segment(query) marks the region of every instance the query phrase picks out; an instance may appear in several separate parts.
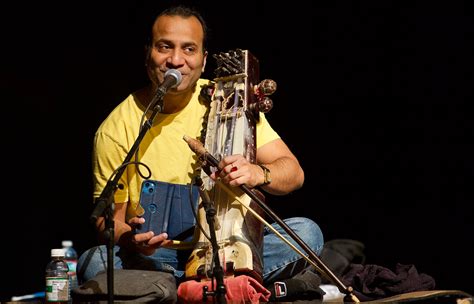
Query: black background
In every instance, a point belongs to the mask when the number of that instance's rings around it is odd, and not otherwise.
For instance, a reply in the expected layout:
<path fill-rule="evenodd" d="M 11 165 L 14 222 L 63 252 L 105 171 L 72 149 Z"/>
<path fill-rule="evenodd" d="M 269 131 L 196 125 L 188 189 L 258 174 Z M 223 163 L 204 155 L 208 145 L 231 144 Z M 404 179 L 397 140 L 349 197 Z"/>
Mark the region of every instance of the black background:
<path fill-rule="evenodd" d="M 285 197 L 267 196 L 267 202 L 280 217 L 307 216 L 319 223 L 327 240 L 342 238 L 356 239 L 364 243 L 367 262 L 393 269 L 396 263 L 414 264 L 419 272 L 434 276 L 438 289 L 459 289 L 473 294 L 473 182 L 473 17 L 472 4 L 452 1 L 448 3 L 382 1 L 311 3 L 299 0 L 283 2 L 246 1 L 195 1 L 194 5 L 201 9 L 211 28 L 209 50 L 210 54 L 235 48 L 248 49 L 260 60 L 260 79 L 271 78 L 279 85 L 273 97 L 274 107 L 267 117 L 300 160 L 306 174 L 305 187 Z M 106 115 L 129 93 L 147 83 L 143 54 L 143 37 L 151 17 L 170 1 L 134 1 L 119 3 L 65 2 L 61 4 L 27 3 L 18 1 L 1 10 L 1 59 L 3 171 L 0 270 L 3 277 L 0 292 L 2 300 L 44 289 L 44 266 L 49 261 L 50 249 L 60 247 L 62 239 L 71 239 L 80 253 L 95 243 L 95 233 L 88 219 L 92 211 L 90 157 L 93 134 Z M 212 78 L 213 60 L 210 56 L 205 77 Z"/>

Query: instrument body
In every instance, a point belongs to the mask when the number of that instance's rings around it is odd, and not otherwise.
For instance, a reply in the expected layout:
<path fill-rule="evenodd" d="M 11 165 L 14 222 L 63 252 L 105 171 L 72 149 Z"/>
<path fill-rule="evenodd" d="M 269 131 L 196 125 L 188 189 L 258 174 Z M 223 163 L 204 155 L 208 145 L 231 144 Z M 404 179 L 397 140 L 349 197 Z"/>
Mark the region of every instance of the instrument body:
<path fill-rule="evenodd" d="M 205 140 L 205 149 L 220 160 L 227 155 L 242 154 L 250 163 L 256 163 L 256 125 L 259 115 L 257 104 L 259 99 L 255 91 L 259 75 L 259 68 L 258 61 L 248 50 L 239 50 L 215 55 L 218 67 L 216 71 L 215 86 L 212 95 Z M 203 188 L 207 191 L 216 211 L 216 225 L 215 230 L 219 251 L 219 259 L 224 270 L 225 276 L 244 274 L 249 275 L 262 282 L 263 223 L 247 211 L 243 204 L 263 214 L 261 210 L 250 197 L 239 189 L 235 187 L 235 196 L 223 191 L 215 181 L 210 178 L 206 172 L 202 172 Z M 213 249 L 207 237 L 210 233 L 204 208 L 200 208 L 197 216 L 205 233 L 196 228 L 197 243 L 188 260 L 186 267 L 186 277 L 204 279 L 210 277 L 213 261 Z M 210 170 L 218 170 L 214 166 Z"/>
<path fill-rule="evenodd" d="M 200 207 L 198 221 L 203 230 L 195 229 L 195 237 L 198 241 L 187 262 L 185 274 L 187 279 L 216 279 L 218 285 L 216 291 L 209 293 L 203 284 L 203 299 L 210 295 L 222 295 L 225 290 L 221 274 L 213 276 L 213 263 L 217 256 L 226 277 L 244 274 L 251 276 L 262 283 L 263 255 L 263 224 L 274 233 L 337 286 L 346 295 L 344 299 L 349 302 L 360 302 L 353 293 L 353 288 L 344 285 L 297 234 L 264 203 L 262 193 L 244 184 L 232 189 L 226 185 L 208 178 L 213 167 L 215 171 L 221 158 L 233 154 L 242 154 L 252 163 L 256 163 L 256 125 L 260 112 L 268 112 L 274 105 L 269 97 L 276 89 L 276 83 L 272 80 L 266 79 L 255 85 L 259 75 L 258 60 L 248 51 L 239 50 L 215 56 L 218 62 L 216 84 L 212 94 L 211 105 L 204 146 L 200 142 L 185 135 L 183 138 L 198 156 L 203 166 L 202 180 L 206 181 L 199 191 L 212 194 L 212 201 L 208 199 L 206 205 L 213 205 L 217 211 L 217 219 L 209 221 L 217 237 L 218 255 L 214 254 L 210 239 L 215 244 L 215 237 L 209 237 L 209 225 L 202 220 L 206 218 L 205 210 Z M 263 214 L 269 215 L 306 253 L 304 253 L 287 239 L 263 218 Z M 184 286 L 190 282 L 181 283 L 180 287 Z"/>

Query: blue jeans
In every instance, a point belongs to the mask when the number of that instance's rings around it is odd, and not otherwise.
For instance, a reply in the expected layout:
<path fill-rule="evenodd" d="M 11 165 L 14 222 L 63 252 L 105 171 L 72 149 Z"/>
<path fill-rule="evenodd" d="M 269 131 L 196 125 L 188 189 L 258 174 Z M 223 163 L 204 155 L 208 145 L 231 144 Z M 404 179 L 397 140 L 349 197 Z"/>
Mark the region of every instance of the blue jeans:
<path fill-rule="evenodd" d="M 282 240 L 267 227 L 264 227 L 263 250 L 263 274 L 264 285 L 277 280 L 282 280 L 290 277 L 300 272 L 311 264 Z M 178 281 L 184 277 L 185 264 L 190 252 L 185 250 L 179 250 L 163 248 L 156 250 L 155 254 L 151 256 L 147 256 L 122 249 L 118 246 L 114 246 L 114 269 L 130 269 L 153 270 L 170 272 L 174 274 Z M 106 271 L 107 267 L 107 249 L 105 245 L 101 245 L 90 249 L 84 252 L 78 260 L 77 271 L 81 283 L 93 278 L 99 271 Z M 324 243 L 322 233 L 319 226 L 313 221 L 307 218 L 299 217 L 294 217 L 283 220 L 318 256 L 321 251 Z M 307 256 L 306 252 L 277 224 L 273 223 L 272 226 Z"/>

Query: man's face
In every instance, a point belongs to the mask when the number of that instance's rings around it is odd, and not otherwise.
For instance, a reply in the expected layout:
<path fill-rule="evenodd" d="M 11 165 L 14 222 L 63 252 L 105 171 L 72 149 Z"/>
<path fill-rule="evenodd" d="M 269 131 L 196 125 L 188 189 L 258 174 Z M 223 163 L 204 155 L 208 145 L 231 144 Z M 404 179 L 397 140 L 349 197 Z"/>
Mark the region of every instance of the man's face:
<path fill-rule="evenodd" d="M 182 75 L 182 80 L 179 86 L 168 91 L 168 94 L 179 94 L 193 89 L 195 84 L 200 77 L 204 69 L 206 62 L 207 52 L 203 53 L 203 43 L 204 35 L 202 26 L 198 19 L 193 17 L 184 18 L 180 16 L 161 16 L 155 22 L 152 29 L 152 41 L 147 60 L 147 64 L 148 74 L 152 82 L 157 85 L 163 81 L 165 72 L 170 69 L 176 69 L 180 71 Z"/>

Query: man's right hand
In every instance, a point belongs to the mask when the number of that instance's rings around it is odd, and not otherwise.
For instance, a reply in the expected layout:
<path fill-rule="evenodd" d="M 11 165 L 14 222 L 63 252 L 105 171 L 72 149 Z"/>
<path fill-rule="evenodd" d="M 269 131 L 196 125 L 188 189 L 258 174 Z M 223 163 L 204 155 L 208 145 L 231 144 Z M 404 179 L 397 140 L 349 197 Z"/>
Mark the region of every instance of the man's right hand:
<path fill-rule="evenodd" d="M 130 235 L 130 239 L 134 246 L 135 251 L 139 252 L 145 255 L 149 256 L 155 253 L 156 249 L 171 244 L 172 241 L 168 239 L 167 233 L 162 233 L 155 236 L 154 231 L 150 231 L 142 233 L 133 233 Z M 127 222 L 132 228 L 132 232 L 134 227 L 141 225 L 145 223 L 145 219 L 140 217 L 133 217 Z"/>

